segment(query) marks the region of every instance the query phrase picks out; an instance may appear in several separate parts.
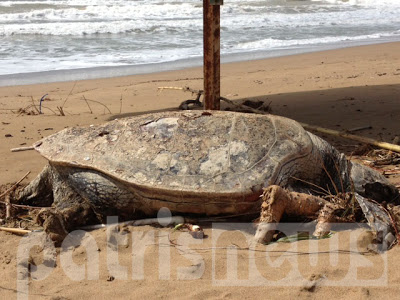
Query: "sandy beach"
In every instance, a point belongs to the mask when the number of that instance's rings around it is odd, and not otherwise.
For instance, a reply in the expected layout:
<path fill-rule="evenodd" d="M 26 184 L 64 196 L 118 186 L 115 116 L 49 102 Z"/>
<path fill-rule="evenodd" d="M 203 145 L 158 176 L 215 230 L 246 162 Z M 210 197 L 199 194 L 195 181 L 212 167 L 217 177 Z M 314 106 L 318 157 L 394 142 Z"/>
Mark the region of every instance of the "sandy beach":
<path fill-rule="evenodd" d="M 138 228 L 129 227 L 124 231 L 129 242 L 116 248 L 120 265 L 124 267 L 125 272 L 113 272 L 107 264 L 109 250 L 107 246 L 105 229 L 93 230 L 79 247 L 55 251 L 69 253 L 75 264 L 82 265 L 92 262 L 98 269 L 97 276 L 90 277 L 90 267 L 79 281 L 79 269 L 66 271 L 58 254 L 56 266 L 44 280 L 28 279 L 29 299 L 72 299 L 117 298 L 140 299 L 146 298 L 203 299 L 292 299 L 296 297 L 302 299 L 397 299 L 400 292 L 400 250 L 398 246 L 382 255 L 371 254 L 366 250 L 370 234 L 364 229 L 336 233 L 333 238 L 319 241 L 304 241 L 287 244 L 259 245 L 251 251 L 247 249 L 251 235 L 239 230 L 222 231 L 216 228 L 206 228 L 207 239 L 194 241 L 188 233 L 146 226 Z M 400 42 L 395 42 L 296 55 L 262 60 L 225 64 L 221 66 L 221 96 L 241 103 L 246 100 L 261 101 L 270 105 L 272 113 L 310 124 L 337 130 L 347 130 L 359 127 L 372 126 L 356 134 L 382 141 L 392 142 L 400 133 Z M 47 163 L 36 151 L 10 152 L 11 148 L 29 146 L 41 138 L 67 127 L 102 123 L 112 119 L 165 110 L 175 110 L 182 101 L 195 98 L 191 94 L 176 90 L 158 90 L 159 87 L 189 87 L 193 89 L 203 89 L 202 68 L 190 68 L 185 70 L 94 80 L 0 87 L 0 185 L 13 184 L 29 171 L 30 175 L 22 183 L 29 183 Z M 21 237 L 0 231 L 0 265 L 2 277 L 0 299 L 15 299 L 17 295 L 17 250 L 21 242 Z M 359 146 L 357 142 L 326 136 L 322 136 L 349 156 Z M 31 255 L 39 266 L 43 260 L 43 250 L 31 249 Z M 97 248 L 93 260 L 85 254 L 85 247 L 95 243 Z M 37 114 L 40 99 L 47 94 L 41 106 L 43 114 Z M 400 185 L 400 175 L 389 178 L 395 184 Z M 143 273 L 137 274 L 138 260 L 143 263 Z M 138 258 L 136 250 L 144 254 Z M 172 245 L 169 240 L 181 242 Z M 141 248 L 138 241 L 147 246 Z M 65 116 L 60 115 L 60 106 Z M 222 103 L 223 110 L 228 104 Z"/>

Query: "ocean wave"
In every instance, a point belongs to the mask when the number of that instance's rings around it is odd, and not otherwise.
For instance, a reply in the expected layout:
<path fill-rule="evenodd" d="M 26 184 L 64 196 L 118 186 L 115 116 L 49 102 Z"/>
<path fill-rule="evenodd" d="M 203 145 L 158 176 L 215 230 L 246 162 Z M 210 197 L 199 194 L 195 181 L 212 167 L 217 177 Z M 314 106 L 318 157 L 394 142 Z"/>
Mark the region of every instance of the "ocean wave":
<path fill-rule="evenodd" d="M 319 2 L 324 2 L 334 4 L 350 5 L 365 6 L 400 6 L 400 4 L 398 0 L 312 0 L 310 1 Z"/>
<path fill-rule="evenodd" d="M 175 31 L 190 32 L 194 30 L 202 31 L 202 19 L 201 8 L 188 4 L 180 4 L 178 10 L 175 4 L 156 5 L 158 9 L 153 9 L 151 5 L 145 4 L 141 7 L 136 7 L 128 12 L 126 7 L 94 7 L 82 9 L 73 8 L 63 9 L 48 9 L 36 10 L 22 13 L 0 14 L 0 36 L 25 35 L 52 35 L 57 36 L 102 34 L 147 33 Z M 223 29 L 234 30 L 246 29 L 256 31 L 260 28 L 269 28 L 273 30 L 292 28 L 296 32 L 300 28 L 330 26 L 375 26 L 382 24 L 400 24 L 399 16 L 400 10 L 393 10 L 389 8 L 377 11 L 372 9 L 351 9 L 343 10 L 321 9 L 321 7 L 312 7 L 297 13 L 288 13 L 288 8 L 284 9 L 275 7 L 266 13 L 257 12 L 256 16 L 249 18 L 248 14 L 243 11 L 239 5 L 233 5 L 226 8 L 226 12 L 221 19 L 221 25 Z"/>
<path fill-rule="evenodd" d="M 106 5 L 84 6 L 80 7 L 74 6 L 66 8 L 63 6 L 58 6 L 53 8 L 41 9 L 28 9 L 30 10 L 14 13 L 6 13 L 0 14 L 0 22 L 10 23 L 11 22 L 29 22 L 66 21 L 117 20 L 159 18 L 170 18 L 170 19 L 198 17 L 201 12 L 201 8 L 196 8 L 189 4 L 179 4 L 179 8 L 173 4 L 158 5 L 144 4 L 135 6 L 121 5 L 108 6 Z"/>
<path fill-rule="evenodd" d="M 178 32 L 183 30 L 187 33 L 193 30 L 193 26 L 199 31 L 202 25 L 201 20 L 180 20 L 179 23 L 175 22 L 149 20 L 145 21 L 139 20 L 113 21 L 107 20 L 108 21 L 74 22 L 40 23 L 14 24 L 9 24 L 3 25 L 0 29 L 0 36 L 31 35 L 67 36 L 91 35 L 104 34 L 150 34 L 159 33 Z"/>
<path fill-rule="evenodd" d="M 314 45 L 318 45 L 329 44 L 347 41 L 357 41 L 378 39 L 385 38 L 396 37 L 396 36 L 400 37 L 400 30 L 398 31 L 394 31 L 390 33 L 376 33 L 367 35 L 347 36 L 339 36 L 318 38 L 314 38 L 293 40 L 281 40 L 270 38 L 243 43 L 237 44 L 237 49 L 257 51 L 257 50 L 270 49 L 279 49 L 296 46 Z"/>

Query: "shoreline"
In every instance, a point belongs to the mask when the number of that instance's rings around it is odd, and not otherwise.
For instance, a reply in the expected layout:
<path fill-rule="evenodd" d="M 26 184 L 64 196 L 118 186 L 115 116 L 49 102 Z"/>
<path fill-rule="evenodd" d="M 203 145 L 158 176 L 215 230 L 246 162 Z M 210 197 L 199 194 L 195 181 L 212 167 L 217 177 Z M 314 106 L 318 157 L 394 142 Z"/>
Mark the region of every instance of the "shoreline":
<path fill-rule="evenodd" d="M 105 79 L 119 77 L 152 74 L 162 72 L 177 71 L 186 69 L 202 67 L 203 61 L 202 57 L 194 57 L 181 60 L 157 63 L 135 65 L 103 66 L 86 68 L 53 70 L 36 72 L 8 74 L 0 75 L 0 87 L 38 84 L 58 82 L 64 82 L 86 80 Z M 226 64 L 255 61 L 305 54 L 309 54 L 342 49 L 392 43 L 399 43 L 400 41 L 394 38 L 381 38 L 378 40 L 354 41 L 347 41 L 340 43 L 325 44 L 321 45 L 300 46 L 296 48 L 265 50 L 259 50 L 250 52 L 226 54 L 221 55 L 221 64 Z"/>

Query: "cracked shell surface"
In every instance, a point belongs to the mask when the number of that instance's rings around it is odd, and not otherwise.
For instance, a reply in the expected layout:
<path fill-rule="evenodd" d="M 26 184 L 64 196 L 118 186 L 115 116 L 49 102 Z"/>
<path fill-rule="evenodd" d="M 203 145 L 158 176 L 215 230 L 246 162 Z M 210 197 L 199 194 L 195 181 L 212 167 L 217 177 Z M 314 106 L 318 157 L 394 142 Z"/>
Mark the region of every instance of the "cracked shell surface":
<path fill-rule="evenodd" d="M 295 121 L 281 117 L 270 115 L 261 115 L 213 111 L 209 112 L 197 111 L 185 111 L 183 112 L 165 112 L 138 116 L 116 120 L 100 125 L 86 127 L 68 128 L 43 139 L 35 144 L 35 149 L 52 163 L 61 166 L 96 170 L 128 185 L 134 189 L 140 189 L 157 194 L 181 195 L 189 193 L 207 199 L 223 196 L 229 202 L 239 198 L 249 201 L 257 201 L 263 187 L 273 184 L 280 178 L 281 168 L 300 157 L 306 156 L 312 149 L 312 143 L 305 130 Z"/>

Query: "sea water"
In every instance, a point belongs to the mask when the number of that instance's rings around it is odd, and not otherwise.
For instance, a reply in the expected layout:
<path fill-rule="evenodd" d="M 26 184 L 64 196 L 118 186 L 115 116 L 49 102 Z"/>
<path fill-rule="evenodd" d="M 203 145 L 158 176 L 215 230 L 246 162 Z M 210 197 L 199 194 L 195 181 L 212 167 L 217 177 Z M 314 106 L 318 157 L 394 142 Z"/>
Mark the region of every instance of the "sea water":
<path fill-rule="evenodd" d="M 179 68 L 202 64 L 203 5 L 201 0 L 0 0 L 0 85 L 24 83 L 35 81 L 67 80 L 124 75 Z M 400 0 L 225 0 L 221 10 L 221 53 L 223 61 L 245 60 L 348 46 L 400 40 Z M 40 76 L 28 76 L 33 72 L 39 72 Z"/>

